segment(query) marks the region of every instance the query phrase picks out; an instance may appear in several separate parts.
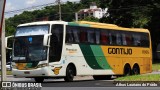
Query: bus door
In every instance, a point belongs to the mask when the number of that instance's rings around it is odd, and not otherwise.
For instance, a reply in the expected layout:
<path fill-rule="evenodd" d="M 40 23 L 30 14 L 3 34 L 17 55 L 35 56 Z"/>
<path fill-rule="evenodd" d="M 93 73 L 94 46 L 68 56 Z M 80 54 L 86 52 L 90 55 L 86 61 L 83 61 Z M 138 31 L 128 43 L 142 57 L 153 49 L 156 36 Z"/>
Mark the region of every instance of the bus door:
<path fill-rule="evenodd" d="M 62 52 L 63 40 L 63 25 L 57 24 L 53 25 L 52 26 L 51 32 L 52 34 L 50 39 L 50 43 L 49 58 L 49 62 L 55 62 L 60 61 Z"/>

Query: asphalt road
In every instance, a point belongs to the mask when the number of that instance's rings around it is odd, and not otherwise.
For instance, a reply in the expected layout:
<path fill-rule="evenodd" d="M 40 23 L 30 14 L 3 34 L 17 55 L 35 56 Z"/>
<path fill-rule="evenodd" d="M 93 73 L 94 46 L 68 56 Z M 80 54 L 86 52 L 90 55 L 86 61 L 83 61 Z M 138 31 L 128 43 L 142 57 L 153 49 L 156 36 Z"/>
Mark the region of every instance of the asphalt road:
<path fill-rule="evenodd" d="M 160 89 L 160 85 L 159 83 L 159 87 L 143 87 L 127 86 L 128 87 L 124 86 L 119 86 L 115 85 L 118 83 L 116 83 L 112 80 L 93 80 L 92 76 L 83 76 L 79 77 L 75 77 L 74 82 L 66 82 L 62 79 L 45 79 L 44 83 L 42 83 L 42 88 L 36 90 L 158 90 Z M 29 78 L 15 78 L 11 76 L 9 76 L 7 77 L 8 81 L 12 81 L 25 82 L 30 82 L 34 83 L 34 80 Z M 13 89 L 16 90 L 22 90 L 20 89 Z M 23 89 L 26 90 L 30 90 L 28 89 Z"/>
<path fill-rule="evenodd" d="M 160 87 L 45 87 L 41 88 L 41 90 L 159 90 L 160 88 Z"/>
<path fill-rule="evenodd" d="M 11 75 L 8 75 L 7 78 L 7 80 L 12 81 L 24 81 L 31 82 L 29 81 L 34 82 L 34 80 L 29 78 L 15 78 Z M 77 81 L 82 80 L 80 81 L 84 80 L 82 81 L 89 80 L 93 80 L 92 76 L 82 76 L 78 77 L 74 77 L 76 78 L 73 80 Z M 62 79 L 50 79 L 46 80 L 45 78 L 45 82 L 52 82 L 52 81 L 54 82 L 57 81 L 55 82 L 60 81 L 65 81 Z M 160 74 L 160 70 L 158 71 L 154 71 L 150 73 L 146 73 L 149 74 Z M 111 80 L 109 80 L 109 81 L 113 81 Z M 1 82 L 1 78 L 0 79 Z M 145 75 L 145 74 L 144 73 L 144 75 Z M 1 77 L 1 74 L 0 76 Z M 107 80 L 107 81 L 108 81 L 108 80 Z"/>

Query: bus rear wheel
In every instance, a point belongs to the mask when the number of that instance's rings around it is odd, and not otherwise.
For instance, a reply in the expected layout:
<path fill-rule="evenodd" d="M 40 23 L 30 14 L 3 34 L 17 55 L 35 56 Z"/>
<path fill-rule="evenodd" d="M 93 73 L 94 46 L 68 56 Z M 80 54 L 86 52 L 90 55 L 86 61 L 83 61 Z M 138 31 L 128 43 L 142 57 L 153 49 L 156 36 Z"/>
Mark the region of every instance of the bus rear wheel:
<path fill-rule="evenodd" d="M 137 75 L 140 74 L 140 69 L 138 65 L 136 65 L 138 64 L 134 65 L 132 71 L 133 75 Z"/>
<path fill-rule="evenodd" d="M 66 82 L 72 82 L 74 78 L 75 74 L 75 71 L 72 66 L 68 66 L 66 70 L 66 75 L 64 79 Z"/>
<path fill-rule="evenodd" d="M 128 76 L 131 75 L 131 68 L 129 64 L 126 64 L 124 68 L 124 76 Z"/>
<path fill-rule="evenodd" d="M 43 79 L 45 78 L 37 77 L 33 79 L 38 83 L 41 83 L 45 80 Z"/>

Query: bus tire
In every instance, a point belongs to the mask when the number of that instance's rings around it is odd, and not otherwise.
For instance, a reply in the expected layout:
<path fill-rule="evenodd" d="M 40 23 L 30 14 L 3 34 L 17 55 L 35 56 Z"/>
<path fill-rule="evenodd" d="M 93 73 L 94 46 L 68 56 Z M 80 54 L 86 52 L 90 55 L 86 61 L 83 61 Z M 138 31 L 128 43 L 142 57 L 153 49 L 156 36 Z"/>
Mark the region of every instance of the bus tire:
<path fill-rule="evenodd" d="M 71 65 L 69 65 L 66 70 L 66 75 L 64 79 L 66 82 L 72 82 L 74 78 L 75 74 L 75 71 Z"/>
<path fill-rule="evenodd" d="M 124 67 L 124 76 L 128 76 L 131 75 L 131 68 L 129 64 L 126 64 Z"/>
<path fill-rule="evenodd" d="M 34 78 L 35 82 L 39 83 L 43 83 L 44 79 L 45 78 L 38 77 L 36 77 Z"/>
<path fill-rule="evenodd" d="M 95 75 L 93 76 L 94 80 L 111 80 L 111 75 Z"/>
<path fill-rule="evenodd" d="M 94 80 L 101 80 L 103 79 L 99 76 L 95 75 L 93 76 Z"/>
<path fill-rule="evenodd" d="M 133 66 L 132 73 L 133 75 L 137 75 L 140 74 L 140 69 L 138 64 L 136 64 Z"/>
<path fill-rule="evenodd" d="M 112 75 L 105 75 L 104 80 L 111 80 Z"/>

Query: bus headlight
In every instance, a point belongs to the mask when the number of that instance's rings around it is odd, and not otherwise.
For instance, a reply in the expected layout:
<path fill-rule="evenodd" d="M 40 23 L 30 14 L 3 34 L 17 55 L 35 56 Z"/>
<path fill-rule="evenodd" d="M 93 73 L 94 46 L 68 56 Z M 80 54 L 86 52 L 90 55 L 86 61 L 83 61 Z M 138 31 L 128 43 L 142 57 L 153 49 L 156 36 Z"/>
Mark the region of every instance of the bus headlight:
<path fill-rule="evenodd" d="M 17 66 L 16 65 L 12 65 L 12 68 L 17 69 Z"/>
<path fill-rule="evenodd" d="M 49 65 L 46 63 L 43 64 L 39 64 L 37 67 L 37 68 L 41 68 Z"/>

